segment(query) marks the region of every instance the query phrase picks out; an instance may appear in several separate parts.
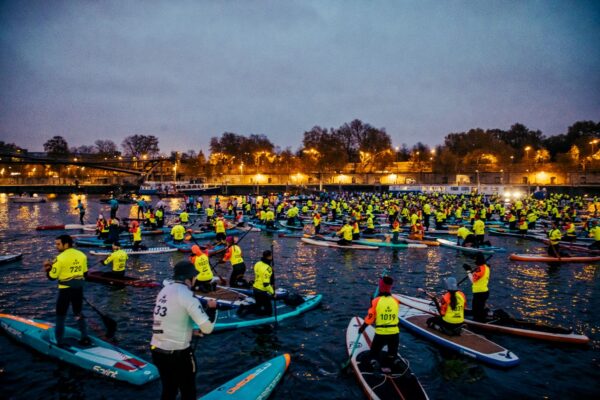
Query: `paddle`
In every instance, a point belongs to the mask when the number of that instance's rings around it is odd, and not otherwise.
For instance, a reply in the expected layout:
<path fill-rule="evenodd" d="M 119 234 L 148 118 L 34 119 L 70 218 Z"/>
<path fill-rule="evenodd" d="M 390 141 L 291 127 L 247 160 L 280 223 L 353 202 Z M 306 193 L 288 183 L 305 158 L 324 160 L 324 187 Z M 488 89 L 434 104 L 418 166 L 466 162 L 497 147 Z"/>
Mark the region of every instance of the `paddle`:
<path fill-rule="evenodd" d="M 275 281 L 275 272 L 274 268 L 275 264 L 274 259 L 274 241 L 272 241 L 271 244 L 272 265 L 272 272 L 273 288 L 274 292 L 273 299 L 274 316 L 275 322 L 275 327 L 278 327 L 277 306 L 276 302 Z"/>
<path fill-rule="evenodd" d="M 220 280 L 220 284 L 224 286 L 225 285 L 227 284 L 227 281 L 221 276 L 217 274 L 216 273 L 216 265 L 218 262 L 214 264 L 210 264 L 210 260 L 209 262 L 209 266 L 210 265 L 213 271 L 213 273 L 215 273 L 219 279 Z M 239 244 L 242 239 L 252 230 L 250 229 L 244 233 L 237 241 L 237 243 L 233 243 L 229 245 L 227 245 L 224 251 L 226 252 L 227 250 L 235 244 Z M 196 245 L 200 246 L 193 236 L 192 234 L 191 237 L 192 239 Z M 228 283 L 231 285 L 231 282 Z"/>
<path fill-rule="evenodd" d="M 340 369 L 340 371 L 344 371 L 349 365 L 356 350 L 361 337 L 362 333 L 357 334 L 357 338 L 353 344 L 351 352 L 348 359 L 343 363 Z M 378 296 L 379 290 L 379 284 L 378 284 L 371 299 L 371 300 Z M 386 267 L 382 273 L 382 277 L 383 277 L 387 276 L 388 272 Z"/>
<path fill-rule="evenodd" d="M 458 282 L 457 286 L 461 285 L 461 284 L 469 278 L 468 273 L 462 280 Z M 486 265 L 487 263 L 491 258 L 493 255 L 494 254 L 490 254 L 485 260 Z M 478 270 L 478 266 L 475 270 L 475 271 Z M 464 267 L 465 264 L 463 264 L 463 269 Z"/>
<path fill-rule="evenodd" d="M 439 314 L 440 316 L 441 314 L 441 308 L 437 299 L 437 296 L 428 292 L 422 288 L 417 288 L 417 291 L 423 293 L 432 299 L 434 303 Z"/>
<path fill-rule="evenodd" d="M 115 320 L 103 313 L 98 309 L 83 295 L 83 300 L 99 315 L 101 319 L 106 328 L 106 334 L 105 334 L 108 339 L 113 338 L 116 332 L 117 328 L 117 323 Z"/>

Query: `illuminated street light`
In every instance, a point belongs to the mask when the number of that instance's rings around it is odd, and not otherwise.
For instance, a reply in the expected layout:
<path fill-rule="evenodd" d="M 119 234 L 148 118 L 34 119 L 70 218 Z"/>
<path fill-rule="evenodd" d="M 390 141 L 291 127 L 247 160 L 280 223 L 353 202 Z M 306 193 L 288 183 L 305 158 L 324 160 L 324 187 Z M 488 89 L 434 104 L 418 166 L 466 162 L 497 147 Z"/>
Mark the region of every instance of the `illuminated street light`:
<path fill-rule="evenodd" d="M 594 145 L 600 141 L 597 139 L 595 139 L 589 142 L 589 145 L 590 143 L 592 149 L 591 153 L 593 156 L 594 152 Z"/>

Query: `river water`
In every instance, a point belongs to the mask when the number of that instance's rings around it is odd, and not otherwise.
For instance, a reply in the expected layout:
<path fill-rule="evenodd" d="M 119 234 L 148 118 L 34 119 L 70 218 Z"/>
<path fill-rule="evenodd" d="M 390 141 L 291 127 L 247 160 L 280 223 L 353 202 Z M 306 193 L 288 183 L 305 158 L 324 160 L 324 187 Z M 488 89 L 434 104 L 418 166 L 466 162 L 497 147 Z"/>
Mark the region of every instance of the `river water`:
<path fill-rule="evenodd" d="M 199 394 L 205 393 L 242 372 L 278 354 L 289 352 L 292 358 L 289 370 L 270 398 L 277 399 L 361 399 L 365 397 L 353 373 L 338 374 L 340 364 L 346 361 L 345 330 L 351 317 L 365 315 L 379 274 L 387 267 L 395 280 L 394 291 L 416 296 L 418 286 L 433 291 L 442 291 L 442 278 L 453 275 L 460 279 L 465 275 L 461 265 L 470 259 L 444 248 L 386 250 L 360 252 L 307 246 L 295 239 L 278 238 L 251 232 L 240 242 L 249 271 L 265 249 L 274 244 L 277 285 L 307 294 L 323 293 L 323 306 L 300 317 L 281 323 L 277 329 L 246 329 L 209 335 L 201 339 L 196 351 L 199 367 L 197 385 Z M 517 354 L 522 364 L 509 370 L 495 369 L 442 350 L 401 328 L 401 352 L 432 399 L 467 398 L 504 399 L 597 399 L 600 395 L 600 274 L 597 266 L 576 264 L 551 268 L 531 263 L 516 264 L 507 260 L 509 252 L 533 251 L 541 245 L 535 242 L 493 237 L 494 244 L 508 248 L 508 253 L 495 255 L 489 262 L 492 270 L 490 304 L 519 315 L 574 328 L 593 338 L 590 346 L 559 345 L 498 334 L 487 337 Z M 59 231 L 34 231 L 36 226 L 78 222 L 75 197 L 52 198 L 48 203 L 28 205 L 9 204 L 5 195 L 0 195 L 0 253 L 23 252 L 23 261 L 0 266 L 0 312 L 53 321 L 57 283 L 47 280 L 41 266 L 43 261 L 57 255 L 52 241 Z M 0 337 L 0 399 L 158 399 L 160 394 L 159 380 L 140 387 L 110 380 L 49 359 L 9 339 L 3 333 Z M 118 321 L 118 345 L 150 361 L 149 345 L 154 300 L 158 290 L 142 288 L 117 289 L 99 284 L 88 283 L 85 290 L 87 298 Z M 171 265 L 187 257 L 182 252 L 157 255 L 132 257 L 128 264 L 130 274 L 160 281 L 170 276 Z M 93 196 L 86 198 L 88 224 L 102 211 L 108 216 L 108 209 Z M 85 309 L 92 331 L 101 332 L 101 322 L 90 309 Z M 133 215 L 135 207 L 120 205 L 119 216 Z M 229 269 L 223 264 L 216 269 L 221 276 L 229 276 Z M 160 244 L 160 237 L 144 238 L 147 244 Z M 177 209 L 179 200 L 173 199 L 169 206 Z M 93 266 L 98 258 L 90 256 L 89 264 Z M 465 292 L 470 300 L 470 290 L 465 286 Z M 74 326 L 73 318 L 68 318 L 67 323 Z"/>

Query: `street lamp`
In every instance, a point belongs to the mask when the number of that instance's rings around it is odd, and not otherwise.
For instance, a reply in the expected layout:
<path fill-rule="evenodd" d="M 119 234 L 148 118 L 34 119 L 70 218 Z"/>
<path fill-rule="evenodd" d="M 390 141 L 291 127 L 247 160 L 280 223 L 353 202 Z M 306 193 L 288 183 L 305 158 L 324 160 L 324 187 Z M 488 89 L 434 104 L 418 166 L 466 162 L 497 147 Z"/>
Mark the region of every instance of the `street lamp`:
<path fill-rule="evenodd" d="M 590 143 L 592 149 L 591 152 L 592 157 L 594 154 L 594 146 L 599 140 L 597 139 L 595 139 L 589 142 L 589 145 Z"/>
<path fill-rule="evenodd" d="M 529 160 L 528 157 L 528 153 L 530 149 L 531 151 L 531 147 L 530 146 L 526 146 L 524 149 L 526 153 L 526 158 L 527 162 Z"/>

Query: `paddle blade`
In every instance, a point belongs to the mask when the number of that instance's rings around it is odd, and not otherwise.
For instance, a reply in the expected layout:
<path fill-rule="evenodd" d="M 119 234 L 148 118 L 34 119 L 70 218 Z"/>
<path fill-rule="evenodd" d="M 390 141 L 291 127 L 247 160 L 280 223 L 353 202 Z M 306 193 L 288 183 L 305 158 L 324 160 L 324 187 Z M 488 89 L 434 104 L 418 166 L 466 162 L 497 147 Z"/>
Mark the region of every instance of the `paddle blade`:
<path fill-rule="evenodd" d="M 111 318 L 110 317 L 103 315 L 102 320 L 106 328 L 106 334 L 105 334 L 108 339 L 110 339 L 114 337 L 117 329 L 117 322 Z"/>

